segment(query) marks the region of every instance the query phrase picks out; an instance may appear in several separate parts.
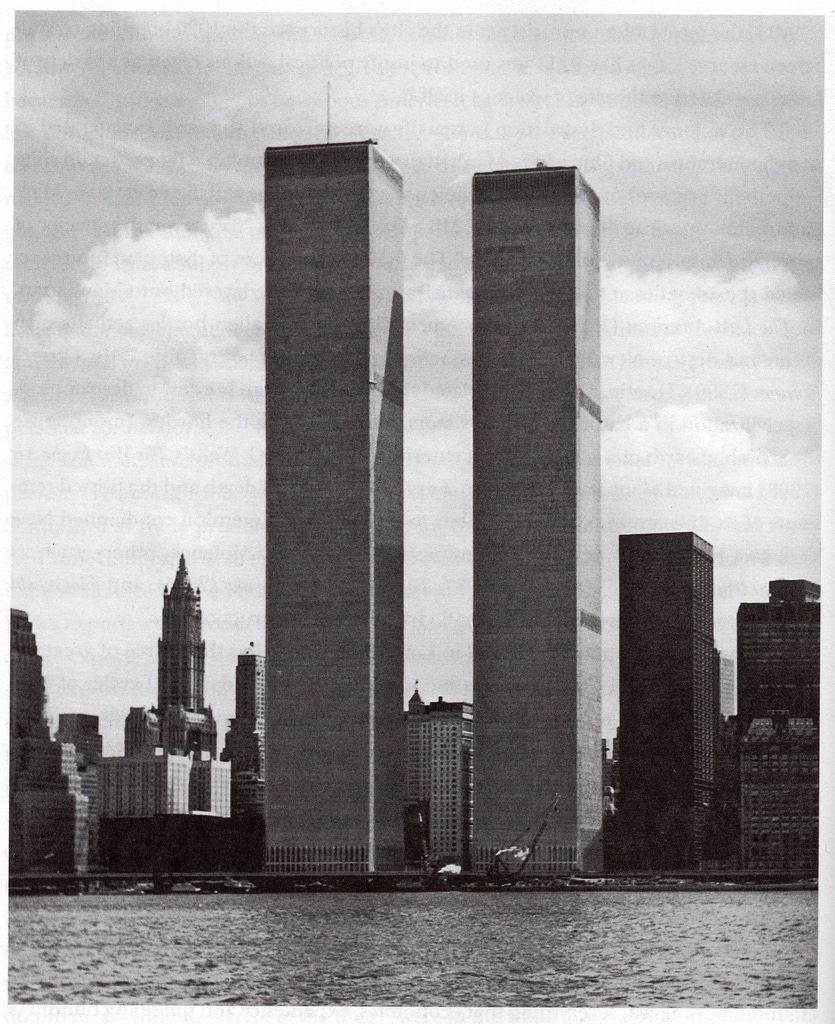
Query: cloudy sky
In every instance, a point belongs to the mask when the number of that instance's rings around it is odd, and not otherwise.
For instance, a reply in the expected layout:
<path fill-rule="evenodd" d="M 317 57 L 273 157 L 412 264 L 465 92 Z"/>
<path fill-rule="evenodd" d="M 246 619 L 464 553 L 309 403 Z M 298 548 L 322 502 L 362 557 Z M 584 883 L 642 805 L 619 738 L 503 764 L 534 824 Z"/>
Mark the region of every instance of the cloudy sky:
<path fill-rule="evenodd" d="M 375 138 L 406 180 L 406 690 L 418 679 L 424 697 L 471 697 L 471 411 L 470 181 L 474 172 L 536 163 L 576 164 L 600 197 L 602 218 L 604 658 L 604 736 L 617 725 L 617 536 L 624 532 L 694 530 L 714 545 L 716 645 L 734 657 L 737 603 L 766 599 L 769 578 L 819 578 L 820 348 L 823 20 L 815 17 L 228 15 L 25 12 L 17 17 L 15 96 L 15 308 L 12 545 L 12 604 L 29 612 L 43 657 L 50 716 L 73 710 L 100 715 L 107 753 L 122 753 L 122 724 L 129 706 L 154 703 L 163 586 L 172 582 L 181 550 L 203 595 L 207 698 L 221 722 L 232 715 L 235 655 L 264 636 L 262 159 L 264 147 L 325 141 L 326 83 L 331 81 L 332 141 Z"/>

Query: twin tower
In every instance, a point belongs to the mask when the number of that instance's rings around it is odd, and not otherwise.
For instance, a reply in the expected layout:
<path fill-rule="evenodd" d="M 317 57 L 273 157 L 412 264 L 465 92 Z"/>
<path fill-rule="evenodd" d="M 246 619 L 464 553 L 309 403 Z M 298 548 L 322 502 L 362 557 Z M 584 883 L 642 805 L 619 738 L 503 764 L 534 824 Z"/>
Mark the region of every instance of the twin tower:
<path fill-rule="evenodd" d="M 267 149 L 265 159 L 266 277 L 267 687 L 267 870 L 291 874 L 361 873 L 402 870 L 405 737 L 403 714 L 403 181 L 397 168 L 370 141 Z M 601 789 L 599 259 L 597 198 L 574 167 L 538 167 L 478 174 L 473 179 L 474 653 L 474 869 L 481 870 L 528 825 L 536 825 L 558 793 L 560 807 L 531 864 L 532 871 L 594 870 L 599 864 Z"/>

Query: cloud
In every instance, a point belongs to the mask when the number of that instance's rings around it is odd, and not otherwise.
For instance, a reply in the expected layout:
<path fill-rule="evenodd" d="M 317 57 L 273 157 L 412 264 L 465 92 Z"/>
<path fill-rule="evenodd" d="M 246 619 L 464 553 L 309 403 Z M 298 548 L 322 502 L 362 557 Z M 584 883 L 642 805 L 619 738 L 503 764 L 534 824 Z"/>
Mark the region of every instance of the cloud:
<path fill-rule="evenodd" d="M 820 304 L 800 296 L 797 280 L 782 264 L 760 262 L 734 274 L 682 270 L 640 274 L 624 267 L 604 270 L 602 281 L 602 323 L 604 383 L 604 418 L 612 423 L 648 414 L 671 402 L 680 405 L 706 405 L 725 423 L 741 425 L 755 436 L 763 433 L 771 451 L 810 451 L 820 447 L 820 383 L 821 351 Z"/>
<path fill-rule="evenodd" d="M 13 580 L 16 601 L 30 612 L 42 645 L 53 714 L 78 710 L 101 714 L 110 750 L 120 751 L 120 724 L 130 705 L 155 701 L 156 651 L 163 585 L 171 583 L 179 551 L 185 551 L 193 579 L 204 594 L 204 633 L 208 643 L 206 693 L 222 720 L 232 715 L 235 654 L 251 640 L 263 640 L 263 232 L 261 211 L 255 208 L 223 218 L 207 212 L 198 231 L 179 226 L 138 232 L 126 227 L 89 253 L 87 272 L 76 295 L 66 302 L 48 294 L 38 303 L 32 323 L 17 339 L 15 357 Z M 106 686 L 91 694 L 91 678 Z"/>
<path fill-rule="evenodd" d="M 263 214 L 256 207 L 222 218 L 207 212 L 198 231 L 179 226 L 136 233 L 128 226 L 90 252 L 79 294 L 64 303 L 51 293 L 38 302 L 31 325 L 22 332 L 15 349 L 15 399 L 21 408 L 47 408 L 57 415 L 78 415 L 96 408 L 148 410 L 161 381 L 177 387 L 178 401 L 192 406 L 214 400 L 240 401 L 242 378 L 251 389 L 259 366 L 254 353 L 262 347 L 263 301 Z"/>
<path fill-rule="evenodd" d="M 736 612 L 740 602 L 766 600 L 770 578 L 820 578 L 820 469 L 818 452 L 776 454 L 768 449 L 764 432 L 754 435 L 739 425 L 723 423 L 707 405 L 670 406 L 621 422 L 603 431 L 604 644 L 605 685 L 613 708 L 617 690 L 618 536 L 623 533 L 693 531 L 714 546 L 714 616 L 716 643 L 724 653 L 736 659 Z"/>

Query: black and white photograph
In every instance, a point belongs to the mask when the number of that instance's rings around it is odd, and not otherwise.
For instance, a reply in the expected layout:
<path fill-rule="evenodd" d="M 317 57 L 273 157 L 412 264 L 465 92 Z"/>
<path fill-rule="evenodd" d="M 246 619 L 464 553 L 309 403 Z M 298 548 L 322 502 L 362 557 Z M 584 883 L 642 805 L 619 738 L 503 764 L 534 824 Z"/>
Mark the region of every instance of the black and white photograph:
<path fill-rule="evenodd" d="M 11 1013 L 35 1003 L 74 1021 L 83 1007 L 310 1007 L 310 1020 L 348 1008 L 489 1009 L 497 1023 L 538 1008 L 550 1022 L 572 1009 L 738 1010 L 817 1014 L 826 1006 L 833 815 L 818 789 L 833 722 L 828 602 L 832 550 L 822 469 L 832 422 L 825 219 L 825 16 L 799 10 L 724 12 L 460 11 L 18 10 L 5 19 L 8 259 L 7 414 L 10 552 L 8 992 Z"/>

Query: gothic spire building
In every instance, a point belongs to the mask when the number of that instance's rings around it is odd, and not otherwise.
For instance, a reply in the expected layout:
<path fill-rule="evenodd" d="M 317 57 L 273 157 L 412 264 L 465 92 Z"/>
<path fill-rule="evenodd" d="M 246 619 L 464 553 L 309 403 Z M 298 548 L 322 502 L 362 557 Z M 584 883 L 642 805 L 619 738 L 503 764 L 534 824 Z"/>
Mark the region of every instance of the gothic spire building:
<path fill-rule="evenodd" d="M 184 556 L 181 554 L 175 580 L 170 590 L 165 586 L 163 601 L 162 636 L 158 643 L 158 707 L 162 712 L 169 707 L 181 707 L 190 712 L 201 711 L 205 705 L 203 696 L 205 643 L 202 639 L 202 617 L 199 588 L 195 591 L 190 582 Z"/>
<path fill-rule="evenodd" d="M 204 677 L 205 643 L 202 639 L 202 615 L 199 589 L 192 588 L 183 554 L 171 589 L 165 587 L 163 596 L 162 635 L 158 642 L 158 699 L 156 709 L 132 708 L 125 724 L 125 756 L 150 756 L 159 748 L 170 754 L 197 753 L 215 758 L 217 750 L 217 728 L 211 709 L 204 703 Z"/>

